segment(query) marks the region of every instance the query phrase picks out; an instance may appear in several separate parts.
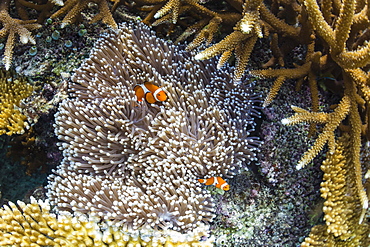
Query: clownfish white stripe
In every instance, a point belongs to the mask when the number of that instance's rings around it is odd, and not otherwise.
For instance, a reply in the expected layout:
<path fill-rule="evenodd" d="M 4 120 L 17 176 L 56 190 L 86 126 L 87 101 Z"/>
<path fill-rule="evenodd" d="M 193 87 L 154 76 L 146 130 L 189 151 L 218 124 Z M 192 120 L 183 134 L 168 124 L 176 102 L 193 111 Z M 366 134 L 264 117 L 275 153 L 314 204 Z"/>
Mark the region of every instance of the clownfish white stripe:
<path fill-rule="evenodd" d="M 223 183 L 225 184 L 222 184 L 220 188 L 224 190 L 225 190 L 225 187 L 229 185 L 227 183 Z"/>
<path fill-rule="evenodd" d="M 228 191 L 230 188 L 229 184 L 221 177 L 211 177 L 209 178 L 203 179 L 199 179 L 197 180 L 201 183 L 204 183 L 206 185 L 211 185 L 215 186 L 215 187 L 223 190 Z"/>
<path fill-rule="evenodd" d="M 144 94 L 149 93 L 150 93 L 150 90 L 144 85 L 140 85 L 144 92 Z"/>
<path fill-rule="evenodd" d="M 154 84 L 150 82 L 144 82 L 143 84 L 139 84 L 134 87 L 135 94 L 137 101 L 141 102 L 144 98 L 148 103 L 152 104 L 158 102 L 162 102 L 166 100 L 167 99 L 167 95 L 165 91 L 161 88 Z"/>
<path fill-rule="evenodd" d="M 157 88 L 153 94 L 154 98 L 158 101 L 160 101 L 157 97 L 158 93 L 164 90 L 162 88 L 158 88 L 158 90 Z"/>
<path fill-rule="evenodd" d="M 215 177 L 213 177 L 213 181 L 214 180 L 212 185 L 217 186 L 215 185 L 219 184 L 218 179 Z"/>

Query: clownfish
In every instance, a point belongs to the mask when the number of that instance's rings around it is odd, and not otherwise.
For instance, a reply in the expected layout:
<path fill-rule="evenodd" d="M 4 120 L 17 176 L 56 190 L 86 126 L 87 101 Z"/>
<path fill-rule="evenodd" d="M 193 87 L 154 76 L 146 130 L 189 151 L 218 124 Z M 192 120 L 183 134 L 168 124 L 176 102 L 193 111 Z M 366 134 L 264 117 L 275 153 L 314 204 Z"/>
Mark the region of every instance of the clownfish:
<path fill-rule="evenodd" d="M 145 82 L 144 84 L 136 85 L 134 88 L 135 93 L 137 100 L 137 101 L 141 102 L 144 98 L 148 103 L 152 104 L 155 103 L 159 101 L 165 101 L 167 98 L 166 92 L 161 88 L 157 86 L 150 82 Z"/>
<path fill-rule="evenodd" d="M 227 191 L 231 188 L 230 187 L 228 183 L 223 179 L 220 177 L 210 177 L 212 178 L 202 179 L 198 179 L 198 180 L 200 183 L 204 183 L 206 185 L 213 185 L 217 188 Z"/>

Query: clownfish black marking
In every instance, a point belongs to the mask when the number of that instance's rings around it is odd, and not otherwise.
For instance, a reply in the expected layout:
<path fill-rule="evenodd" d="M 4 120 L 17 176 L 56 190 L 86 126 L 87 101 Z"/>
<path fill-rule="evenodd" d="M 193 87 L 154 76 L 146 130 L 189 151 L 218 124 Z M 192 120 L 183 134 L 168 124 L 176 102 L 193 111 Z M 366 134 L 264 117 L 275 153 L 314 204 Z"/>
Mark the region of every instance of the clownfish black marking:
<path fill-rule="evenodd" d="M 144 98 L 148 103 L 152 104 L 155 103 L 159 101 L 164 101 L 167 99 L 167 95 L 165 91 L 161 88 L 157 86 L 150 82 L 145 82 L 144 84 L 140 84 L 135 86 L 134 89 L 137 100 L 137 101 L 141 102 Z"/>

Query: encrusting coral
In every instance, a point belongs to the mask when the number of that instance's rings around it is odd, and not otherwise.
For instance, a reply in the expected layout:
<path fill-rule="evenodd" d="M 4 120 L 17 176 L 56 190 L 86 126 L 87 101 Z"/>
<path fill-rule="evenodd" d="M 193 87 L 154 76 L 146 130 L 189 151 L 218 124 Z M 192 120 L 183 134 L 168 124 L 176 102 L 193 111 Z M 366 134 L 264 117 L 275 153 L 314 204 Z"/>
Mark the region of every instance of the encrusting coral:
<path fill-rule="evenodd" d="M 31 95 L 33 88 L 28 82 L 26 78 L 17 75 L 5 70 L 0 70 L 0 135 L 3 134 L 11 135 L 16 134 L 20 134 L 24 133 L 24 130 L 28 128 L 27 117 L 21 113 L 18 108 L 20 105 L 21 101 Z"/>
<path fill-rule="evenodd" d="M 191 231 L 212 220 L 214 208 L 210 194 L 196 179 L 220 176 L 227 179 L 232 177 L 244 163 L 255 159 L 255 152 L 260 141 L 249 135 L 254 129 L 253 117 L 258 117 L 257 106 L 259 98 L 250 91 L 250 86 L 243 84 L 236 86 L 228 78 L 230 70 L 218 71 L 212 63 L 198 62 L 192 59 L 191 55 L 157 38 L 145 27 L 138 23 L 126 25 L 122 25 L 118 31 L 107 34 L 98 42 L 90 57 L 75 74 L 69 88 L 72 98 L 63 101 L 56 116 L 56 134 L 61 141 L 60 146 L 63 151 L 64 159 L 62 163 L 50 178 L 48 197 L 53 205 L 60 211 L 87 213 L 91 216 L 110 221 L 115 225 L 135 230 L 145 228 L 158 229 L 170 229 L 182 232 Z M 162 103 L 152 104 L 137 101 L 133 89 L 137 85 L 147 81 L 157 84 L 167 92 L 168 100 Z M 236 109 L 232 106 L 237 104 L 241 106 Z M 242 96 L 234 97 L 237 93 Z"/>
<path fill-rule="evenodd" d="M 90 218 L 83 215 L 73 218 L 70 214 L 56 215 L 50 212 L 50 206 L 48 202 L 37 201 L 31 197 L 31 204 L 26 204 L 20 201 L 16 204 L 11 202 L 2 209 L 0 209 L 0 245 L 5 246 L 9 245 L 14 246 L 30 246 L 34 247 L 43 246 L 66 246 L 70 247 L 75 246 L 92 246 L 96 247 L 101 246 L 111 247 L 122 246 L 155 246 L 159 247 L 164 246 L 203 247 L 212 246 L 211 240 L 197 241 L 206 233 L 203 231 L 195 231 L 188 235 L 187 238 L 176 232 L 170 230 L 156 233 L 151 235 L 151 231 L 128 231 L 121 228 L 113 227 L 106 223 L 99 223 L 98 219 Z"/>

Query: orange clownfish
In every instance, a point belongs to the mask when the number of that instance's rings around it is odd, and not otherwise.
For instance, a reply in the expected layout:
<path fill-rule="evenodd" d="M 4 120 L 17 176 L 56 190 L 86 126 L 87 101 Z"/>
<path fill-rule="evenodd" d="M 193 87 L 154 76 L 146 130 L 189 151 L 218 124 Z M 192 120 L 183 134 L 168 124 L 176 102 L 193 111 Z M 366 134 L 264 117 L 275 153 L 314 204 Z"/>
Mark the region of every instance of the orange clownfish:
<path fill-rule="evenodd" d="M 198 179 L 198 180 L 200 183 L 204 183 L 206 185 L 213 185 L 217 188 L 227 191 L 231 188 L 230 187 L 228 183 L 223 179 L 220 177 L 210 177 L 212 178 L 202 179 Z"/>
<path fill-rule="evenodd" d="M 150 82 L 145 82 L 144 84 L 136 85 L 134 88 L 135 93 L 137 100 L 137 101 L 141 102 L 144 98 L 148 103 L 152 104 L 155 103 L 159 101 L 165 101 L 167 98 L 166 92 L 161 88 L 157 86 Z"/>

